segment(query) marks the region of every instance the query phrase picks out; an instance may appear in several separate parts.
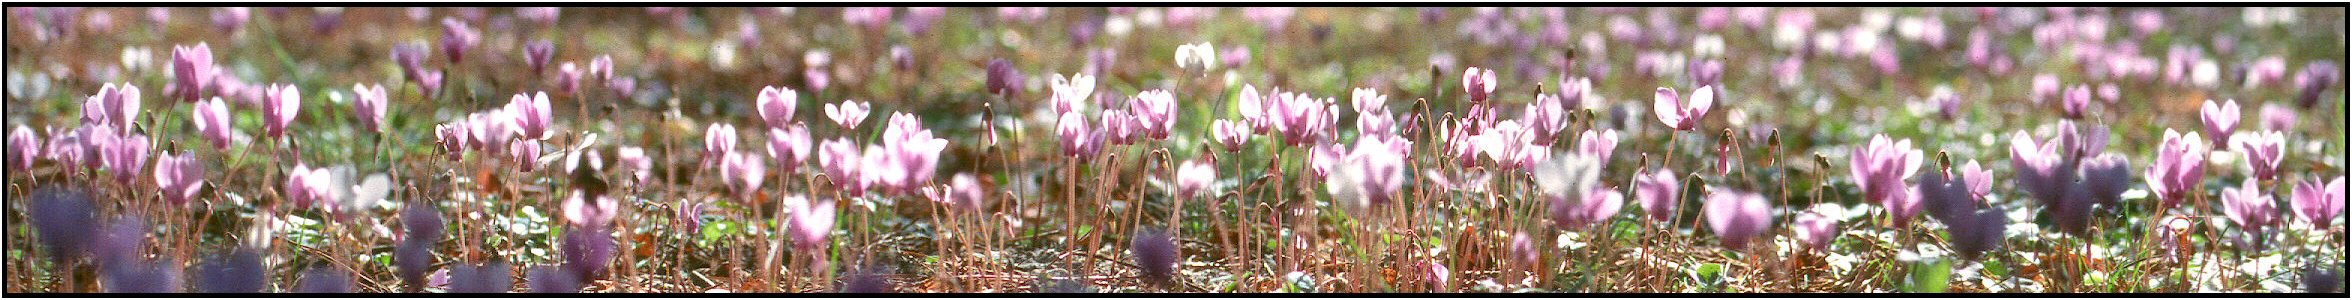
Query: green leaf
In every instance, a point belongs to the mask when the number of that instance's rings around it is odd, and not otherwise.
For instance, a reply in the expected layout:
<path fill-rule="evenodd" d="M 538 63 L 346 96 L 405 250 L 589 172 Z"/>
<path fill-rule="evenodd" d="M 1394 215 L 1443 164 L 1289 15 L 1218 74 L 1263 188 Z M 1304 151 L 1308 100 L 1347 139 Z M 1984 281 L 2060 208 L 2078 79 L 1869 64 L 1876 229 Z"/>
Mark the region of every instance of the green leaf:
<path fill-rule="evenodd" d="M 1909 273 L 1909 278 L 1905 279 L 1904 291 L 1915 293 L 1942 293 L 1946 291 L 1950 278 L 1950 261 L 1938 260 L 1932 263 L 1923 262 L 1915 265 Z"/>

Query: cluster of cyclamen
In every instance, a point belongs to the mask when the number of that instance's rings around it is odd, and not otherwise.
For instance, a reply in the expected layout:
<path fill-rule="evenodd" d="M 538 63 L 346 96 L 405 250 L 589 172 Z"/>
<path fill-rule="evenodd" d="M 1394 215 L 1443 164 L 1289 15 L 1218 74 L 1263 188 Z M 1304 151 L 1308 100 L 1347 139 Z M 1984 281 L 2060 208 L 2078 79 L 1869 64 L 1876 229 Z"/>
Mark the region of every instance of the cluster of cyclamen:
<path fill-rule="evenodd" d="M 535 94 L 516 94 L 503 106 L 469 114 L 464 118 L 437 125 L 434 130 L 441 149 L 453 160 L 460 160 L 466 152 L 478 152 L 512 160 L 517 167 L 526 172 L 536 170 L 543 141 L 547 138 L 552 115 L 548 97 L 543 91 Z"/>
<path fill-rule="evenodd" d="M 881 139 L 861 149 L 847 135 L 823 142 L 812 154 L 810 131 L 795 116 L 799 100 L 796 90 L 770 86 L 758 91 L 756 108 L 768 134 L 766 153 L 782 173 L 798 173 L 811 154 L 817 156 L 824 174 L 842 196 L 862 197 L 869 188 L 894 196 L 914 196 L 918 193 L 962 209 L 977 209 L 983 193 L 970 174 L 957 174 L 943 191 L 931 185 L 942 152 L 948 145 L 946 139 L 935 137 L 932 131 L 922 127 L 921 120 L 910 113 L 894 113 L 884 126 Z M 703 151 L 705 166 L 718 169 L 723 182 L 741 197 L 753 197 L 766 179 L 768 164 L 755 155 L 734 150 L 739 139 L 733 124 L 715 123 L 706 128 Z M 788 195 L 785 202 L 790 233 L 795 239 L 795 247 L 805 250 L 820 250 L 832 228 L 835 211 L 832 199 L 811 199 L 803 195 Z M 870 103 L 850 100 L 825 105 L 825 115 L 844 132 L 854 132 L 870 113 Z"/>

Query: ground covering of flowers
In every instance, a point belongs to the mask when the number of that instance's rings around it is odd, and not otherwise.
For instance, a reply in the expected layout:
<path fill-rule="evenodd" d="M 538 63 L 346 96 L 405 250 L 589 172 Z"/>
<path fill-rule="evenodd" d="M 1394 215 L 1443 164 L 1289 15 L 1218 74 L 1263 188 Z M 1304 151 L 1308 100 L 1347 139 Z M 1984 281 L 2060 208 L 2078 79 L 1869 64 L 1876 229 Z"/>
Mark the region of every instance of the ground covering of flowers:
<path fill-rule="evenodd" d="M 2345 280 L 2345 10 L 2341 8 L 1264 8 L 116 8 L 10 7 L 6 12 L 6 292 L 2321 292 L 2342 293 Z"/>

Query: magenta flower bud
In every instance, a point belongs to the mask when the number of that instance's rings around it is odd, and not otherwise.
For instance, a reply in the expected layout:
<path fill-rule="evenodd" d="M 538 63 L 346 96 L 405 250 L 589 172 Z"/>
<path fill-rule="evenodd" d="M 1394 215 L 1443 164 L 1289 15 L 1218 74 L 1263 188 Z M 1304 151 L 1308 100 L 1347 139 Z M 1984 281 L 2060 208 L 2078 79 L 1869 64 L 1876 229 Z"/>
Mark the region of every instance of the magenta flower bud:
<path fill-rule="evenodd" d="M 2078 85 L 2065 90 L 2061 98 L 2061 109 L 2067 119 L 2081 119 L 2083 118 L 2090 103 L 2092 95 L 2091 90 L 2087 85 Z"/>
<path fill-rule="evenodd" d="M 1211 192 L 1212 185 L 1216 178 L 1214 166 L 1197 160 L 1184 161 L 1179 167 L 1176 174 L 1178 200 L 1189 199 L 1196 195 L 1204 195 L 1203 192 Z"/>
<path fill-rule="evenodd" d="M 463 21 L 453 17 L 446 17 L 441 20 L 443 35 L 440 40 L 441 50 L 449 55 L 451 63 L 454 64 L 462 61 L 465 51 L 479 44 L 481 38 L 478 32 Z"/>
<path fill-rule="evenodd" d="M 870 113 L 870 103 L 853 100 L 846 100 L 837 105 L 829 103 L 825 105 L 825 110 L 826 116 L 844 129 L 855 129 Z"/>
<path fill-rule="evenodd" d="M 1815 251 L 1827 251 L 1829 246 L 1837 237 L 1838 220 L 1826 216 L 1818 212 L 1809 211 L 1796 216 L 1792 224 L 1792 233 L 1796 239 Z"/>
<path fill-rule="evenodd" d="M 1715 100 L 1715 93 L 1711 86 L 1703 86 L 1695 90 L 1687 102 L 1681 100 L 1676 90 L 1665 87 L 1658 88 L 1654 99 L 1653 111 L 1661 122 L 1674 129 L 1685 131 L 1695 131 Z"/>
<path fill-rule="evenodd" d="M 652 159 L 646 155 L 642 148 L 634 147 L 620 147 L 616 152 L 618 165 L 628 172 L 636 182 L 642 184 L 650 182 L 650 178 L 652 167 Z"/>
<path fill-rule="evenodd" d="M 789 88 L 780 88 L 769 86 L 763 88 L 758 92 L 756 103 L 758 112 L 763 121 L 771 128 L 783 128 L 793 122 L 795 112 L 798 103 L 797 92 Z"/>
<path fill-rule="evenodd" d="M 1236 152 L 1240 150 L 1242 145 L 1247 143 L 1250 137 L 1254 135 L 1248 132 L 1247 125 L 1231 120 L 1225 120 L 1221 119 L 1214 121 L 1212 128 L 1212 133 L 1214 140 L 1223 146 L 1225 151 L 1230 152 Z"/>
<path fill-rule="evenodd" d="M 353 89 L 356 100 L 353 105 L 354 115 L 359 119 L 366 130 L 379 133 L 383 132 L 382 125 L 385 121 L 388 105 L 388 93 L 380 84 L 372 86 L 360 84 L 354 84 Z"/>
<path fill-rule="evenodd" d="M 2340 176 L 2323 184 L 2315 178 L 2307 179 L 2293 188 L 2294 193 L 2290 206 L 2297 216 L 2317 229 L 2324 230 L 2328 228 L 2336 217 L 2342 215 L 2347 198 L 2346 194 L 2345 177 Z"/>
<path fill-rule="evenodd" d="M 185 153 L 177 155 L 166 153 L 161 157 L 157 158 L 155 171 L 153 175 L 162 196 L 176 206 L 184 205 L 196 196 L 205 181 L 205 166 L 191 154 Z"/>
<path fill-rule="evenodd" d="M 2283 162 L 2283 157 L 2286 153 L 2284 135 L 2276 131 L 2267 131 L 2248 134 L 2249 136 L 2236 138 L 2238 150 L 2246 155 L 2246 160 L 2254 176 L 2263 180 L 2272 180 L 2277 178 L 2277 172 Z"/>
<path fill-rule="evenodd" d="M 2163 140 L 2156 152 L 2156 157 L 2146 171 L 2145 179 L 2150 192 L 2161 201 L 2160 209 L 2168 209 L 2176 206 L 2193 190 L 2202 184 L 2207 152 L 2206 142 L 2193 132 L 2183 136 L 2178 132 L 2167 128 Z"/>
<path fill-rule="evenodd" d="M 1765 233 L 1774 219 L 1771 204 L 1761 195 L 1731 190 L 1725 190 L 1708 195 L 1705 210 L 1710 229 L 1722 239 L 1725 246 L 1731 248 L 1738 248 L 1746 246 L 1748 242 Z"/>
<path fill-rule="evenodd" d="M 1669 169 L 1660 169 L 1655 171 L 1636 174 L 1635 190 L 1637 199 L 1651 219 L 1661 221 L 1668 221 L 1674 215 L 1680 204 L 1677 199 L 1681 189 L 1677 176 Z"/>
<path fill-rule="evenodd" d="M 300 107 L 301 95 L 295 86 L 272 84 L 264 90 L 263 100 L 265 133 L 271 137 L 282 137 L 285 133 L 288 126 L 293 122 Z"/>
<path fill-rule="evenodd" d="M 738 142 L 737 129 L 730 124 L 716 123 L 706 128 L 704 143 L 704 149 L 703 156 L 706 164 L 713 164 L 711 166 L 721 162 L 726 156 L 732 154 Z"/>
<path fill-rule="evenodd" d="M 792 237 L 795 249 L 802 251 L 822 251 L 826 246 L 826 240 L 833 228 L 836 213 L 834 201 L 820 200 L 813 201 L 801 195 L 788 195 L 782 201 L 788 212 L 789 225 L 788 232 Z"/>
<path fill-rule="evenodd" d="M 504 110 L 508 112 L 509 120 L 525 140 L 534 140 L 548 138 L 548 128 L 552 120 L 552 110 L 546 93 L 539 92 L 531 95 L 519 94 L 514 95 L 506 105 Z"/>
<path fill-rule="evenodd" d="M 173 50 L 172 57 L 173 74 L 178 93 L 176 97 L 179 101 L 197 102 L 213 81 L 215 73 L 212 55 L 208 44 L 203 43 L 193 46 L 185 46 L 175 45 Z"/>
<path fill-rule="evenodd" d="M 1863 191 L 1866 199 L 1881 205 L 1893 214 L 1897 223 L 1906 222 L 1920 210 L 1919 201 L 1908 195 L 1903 181 L 1908 180 L 1923 163 L 1921 151 L 1912 147 L 1909 139 L 1892 141 L 1882 134 L 1875 136 L 1865 147 L 1852 150 L 1850 168 L 1857 187 Z"/>
<path fill-rule="evenodd" d="M 2271 197 L 2258 189 L 2257 180 L 2250 178 L 2243 181 L 2241 185 L 2237 187 L 2225 188 L 2222 194 L 2222 200 L 2226 217 L 2234 224 L 2249 234 L 2261 234 L 2262 229 L 2277 221 L 2274 217 L 2276 210 Z"/>
<path fill-rule="evenodd" d="M 523 59 L 526 64 L 530 66 L 534 74 L 543 74 L 545 67 L 552 57 L 554 50 L 554 45 L 550 40 L 540 39 L 525 44 L 524 48 Z"/>
<path fill-rule="evenodd" d="M 2212 143 L 2218 145 L 2227 145 L 2231 144 L 2233 133 L 2239 122 L 2242 115 L 2240 107 L 2234 99 L 2218 105 L 2215 101 L 2208 100 L 2203 103 L 2200 109 L 2200 116 L 2205 128 L 2205 133 Z"/>
<path fill-rule="evenodd" d="M 767 147 L 767 154 L 780 165 L 780 172 L 788 173 L 797 172 L 800 167 L 812 153 L 811 148 L 811 139 L 806 128 L 798 124 L 792 124 L 779 129 L 773 128 L 769 129 L 770 140 Z"/>
<path fill-rule="evenodd" d="M 1595 132 L 1588 128 L 1578 139 L 1577 152 L 1595 159 L 1595 161 L 1604 165 L 1609 161 L 1619 140 L 1619 133 L 1613 129 L 1607 129 L 1601 132 Z"/>
<path fill-rule="evenodd" d="M 1056 73 L 1052 83 L 1052 97 L 1050 101 L 1056 113 L 1065 113 L 1084 110 L 1087 103 L 1092 102 L 1092 96 L 1096 88 L 1095 77 L 1080 73 L 1081 74 L 1073 74 L 1066 78 Z"/>
<path fill-rule="evenodd" d="M 584 70 L 578 67 L 575 63 L 568 61 L 560 64 L 556 83 L 560 92 L 566 95 L 575 95 L 578 91 L 579 83 L 582 78 Z"/>
<path fill-rule="evenodd" d="M 39 137 L 29 127 L 19 125 L 9 133 L 7 138 L 9 171 L 14 172 L 27 172 L 34 165 L 42 152 L 40 148 L 43 144 Z"/>
<path fill-rule="evenodd" d="M 2260 114 L 2263 121 L 2262 125 L 2260 129 L 2267 131 L 2293 131 L 2298 120 L 2297 113 L 2293 110 L 2286 107 L 2272 103 L 2265 103 L 2260 110 Z"/>
<path fill-rule="evenodd" d="M 1491 70 L 1482 69 L 1475 67 L 1471 67 L 1466 70 L 1462 76 L 1462 84 L 1465 92 L 1472 103 L 1484 103 L 1496 89 L 1496 74 Z"/>
<path fill-rule="evenodd" d="M 1058 120 L 1056 133 L 1064 156 L 1074 157 L 1080 159 L 1090 159 L 1099 147 L 1100 139 L 1100 134 L 1093 132 L 1093 128 L 1089 126 L 1081 113 L 1075 111 L 1063 112 Z"/>
<path fill-rule="evenodd" d="M 855 144 L 844 138 L 838 138 L 824 142 L 819 147 L 819 162 L 830 181 L 834 182 L 840 193 L 853 197 L 863 195 L 865 184 L 861 170 L 862 163 L 859 151 Z"/>

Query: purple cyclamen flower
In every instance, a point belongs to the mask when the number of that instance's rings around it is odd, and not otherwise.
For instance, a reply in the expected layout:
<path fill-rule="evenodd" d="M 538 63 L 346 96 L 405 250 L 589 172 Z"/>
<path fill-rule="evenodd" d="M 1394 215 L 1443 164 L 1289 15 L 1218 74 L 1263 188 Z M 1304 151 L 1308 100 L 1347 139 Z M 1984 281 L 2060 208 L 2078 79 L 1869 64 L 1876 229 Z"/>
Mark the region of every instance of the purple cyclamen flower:
<path fill-rule="evenodd" d="M 103 264 L 101 281 L 109 293 L 174 293 L 183 292 L 184 279 L 180 269 L 181 264 L 174 258 L 167 257 L 158 259 L 149 259 L 127 258 L 122 261 Z"/>
<path fill-rule="evenodd" d="M 2300 89 L 2297 105 L 2307 109 L 2315 108 L 2321 98 L 2321 93 L 2338 82 L 2341 71 L 2333 61 L 2322 61 L 2309 62 L 2302 71 L 2298 72 L 2293 78 L 2296 87 Z"/>
<path fill-rule="evenodd" d="M 985 92 L 1011 97 L 1020 90 L 1021 80 L 1019 72 L 1006 60 L 1002 58 L 992 58 L 986 66 Z"/>
<path fill-rule="evenodd" d="M 1180 165 L 1176 173 L 1177 192 L 1179 200 L 1191 198 L 1195 195 L 1204 195 L 1203 192 L 1209 192 L 1216 178 L 1214 167 L 1207 163 L 1197 160 L 1187 160 Z"/>
<path fill-rule="evenodd" d="M 1491 70 L 1482 69 L 1475 67 L 1471 67 L 1466 70 L 1462 76 L 1462 84 L 1465 92 L 1472 103 L 1480 103 L 1485 102 L 1496 89 L 1496 74 Z"/>
<path fill-rule="evenodd" d="M 789 173 L 796 172 L 809 156 L 814 155 L 811 151 L 811 139 L 805 126 L 798 124 L 793 124 L 779 128 L 770 128 L 769 133 L 770 141 L 766 147 L 768 156 L 777 162 L 780 167 L 780 172 Z"/>
<path fill-rule="evenodd" d="M 1828 217 L 1816 211 L 1809 211 L 1796 216 L 1792 224 L 1792 233 L 1796 239 L 1815 251 L 1827 251 L 1829 244 L 1837 238 L 1838 220 Z"/>
<path fill-rule="evenodd" d="M 1661 221 L 1668 221 L 1679 207 L 1678 196 L 1681 191 L 1677 176 L 1669 169 L 1660 169 L 1655 171 L 1636 174 L 1636 198 L 1651 219 Z"/>
<path fill-rule="evenodd" d="M 1748 242 L 1766 232 L 1775 217 L 1771 213 L 1771 204 L 1762 195 L 1731 190 L 1724 190 L 1708 195 L 1705 209 L 1710 229 L 1722 238 L 1725 247 L 1736 248 L 1747 246 Z"/>
<path fill-rule="evenodd" d="M 226 253 L 213 255 L 204 261 L 190 267 L 195 276 L 197 291 L 203 293 L 255 293 L 262 292 L 268 283 L 265 279 L 267 269 L 262 264 L 260 256 L 257 252 L 247 249 L 236 249 Z"/>
<path fill-rule="evenodd" d="M 1534 268 L 1540 264 L 1540 257 L 1541 253 L 1530 235 L 1524 232 L 1518 232 L 1513 235 L 1512 240 L 1509 246 L 1509 253 L 1507 257 L 1511 262 L 1519 266 L 1510 269 Z"/>
<path fill-rule="evenodd" d="M 1408 179 L 1405 175 L 1407 160 L 1411 146 L 1409 142 L 1397 137 L 1365 137 L 1357 140 L 1352 150 L 1340 161 L 1341 165 L 1331 167 L 1349 175 L 1348 180 L 1355 181 L 1352 187 L 1354 194 L 1363 198 L 1361 204 L 1364 208 L 1382 206 L 1397 198 L 1397 194 Z"/>
<path fill-rule="evenodd" d="M 1245 84 L 1244 88 L 1238 94 L 1238 101 L 1235 105 L 1242 117 L 1241 121 L 1250 126 L 1252 133 L 1263 134 L 1271 128 L 1270 114 L 1267 110 L 1272 104 L 1268 103 L 1269 99 L 1262 96 L 1253 85 Z"/>
<path fill-rule="evenodd" d="M 889 120 L 883 134 L 879 151 L 865 154 L 877 159 L 869 161 L 866 173 L 876 179 L 879 186 L 901 195 L 913 194 L 934 177 L 941 152 L 949 145 L 946 139 L 936 138 L 930 130 L 922 128 L 919 118 L 909 113 L 894 113 Z"/>
<path fill-rule="evenodd" d="M 2068 158 L 2063 158 L 2059 152 L 2059 144 L 2054 141 L 2045 142 L 2037 141 L 2021 130 L 2013 134 L 2010 142 L 2011 168 L 2016 173 L 2017 185 L 2028 192 L 2031 197 L 2045 204 L 2053 203 L 2064 194 L 2068 184 L 2075 179 L 2072 168 L 2060 165 Z"/>
<path fill-rule="evenodd" d="M 294 120 L 300 108 L 301 96 L 297 88 L 292 85 L 283 85 L 273 84 L 263 90 L 263 101 L 265 133 L 271 137 L 283 137 L 287 128 Z"/>
<path fill-rule="evenodd" d="M 43 144 L 38 136 L 30 128 L 23 125 L 19 125 L 9 132 L 7 139 L 8 151 L 8 169 L 13 172 L 28 172 L 43 152 L 40 148 Z"/>
<path fill-rule="evenodd" d="M 557 83 L 558 89 L 563 95 L 576 95 L 578 92 L 579 83 L 583 76 L 584 71 L 574 63 L 568 61 L 561 64 L 558 69 Z"/>
<path fill-rule="evenodd" d="M 803 55 L 803 73 L 804 82 L 806 87 L 814 90 L 823 90 L 830 85 L 831 74 L 827 70 L 832 56 L 827 52 L 823 50 L 810 50 Z"/>
<path fill-rule="evenodd" d="M 104 85 L 98 94 L 91 96 L 84 106 L 85 121 L 92 120 L 102 121 L 119 132 L 129 132 L 138 115 L 142 111 L 141 104 L 141 92 L 138 87 L 126 83 L 119 87 L 110 83 Z M 93 102 L 97 103 L 100 110 L 96 111 L 89 111 Z"/>
<path fill-rule="evenodd" d="M 2263 121 L 2260 129 L 2267 131 L 2293 131 L 2298 119 L 2297 113 L 2292 109 L 2273 103 L 2265 103 L 2260 110 L 2260 115 Z"/>
<path fill-rule="evenodd" d="M 2314 228 L 2325 229 L 2331 225 L 2332 221 L 2343 213 L 2346 201 L 2346 192 L 2345 177 L 2340 176 L 2323 184 L 2315 178 L 2307 179 L 2293 188 L 2291 207 L 2298 217 L 2312 224 Z"/>
<path fill-rule="evenodd" d="M 212 55 L 208 44 L 203 43 L 193 46 L 185 46 L 175 45 L 172 54 L 172 61 L 174 81 L 178 94 L 175 98 L 181 101 L 198 101 L 213 81 L 215 73 Z"/>
<path fill-rule="evenodd" d="M 2276 131 L 2266 131 L 2264 132 L 2251 133 L 2244 137 L 2233 138 L 2237 143 L 2237 149 L 2245 154 L 2245 158 L 2254 176 L 2263 180 L 2271 180 L 2276 179 L 2286 151 L 2284 134 Z"/>
<path fill-rule="evenodd" d="M 1540 153 L 1546 151 L 1539 146 L 1533 146 L 1530 142 L 1533 138 L 1533 134 L 1520 125 L 1516 120 L 1504 120 L 1480 136 L 1480 144 L 1481 152 L 1504 169 L 1514 169 L 1524 166 L 1528 166 L 1532 161 L 1526 159 L 1534 153 Z"/>
<path fill-rule="evenodd" d="M 866 183 L 861 170 L 862 164 L 860 153 L 855 144 L 844 138 L 838 138 L 825 142 L 819 146 L 819 162 L 829 180 L 833 182 L 843 195 L 853 197 L 863 195 Z"/>
<path fill-rule="evenodd" d="M 705 132 L 703 157 L 705 165 L 716 166 L 728 155 L 732 154 L 738 142 L 737 129 L 731 124 L 715 123 L 708 126 Z"/>
<path fill-rule="evenodd" d="M 821 251 L 826 245 L 826 240 L 834 225 L 835 213 L 835 202 L 828 200 L 811 200 L 801 195 L 791 195 L 785 197 L 782 201 L 788 211 L 789 225 L 788 231 L 793 238 L 795 249 L 803 251 Z"/>
<path fill-rule="evenodd" d="M 608 82 L 612 80 L 615 75 L 614 65 L 610 55 L 600 55 L 592 59 L 588 68 L 588 73 L 596 77 L 598 81 L 604 81 Z"/>
<path fill-rule="evenodd" d="M 1983 202 L 1971 189 L 1970 182 L 1964 177 L 1969 175 L 1964 172 L 1948 174 L 1939 170 L 1927 172 L 1920 176 L 1919 182 L 1911 192 L 1930 217 L 1943 222 L 1948 226 L 1965 222 L 1964 218 L 1971 217 Z"/>
<path fill-rule="evenodd" d="M 201 162 L 195 158 L 193 154 L 184 153 L 177 155 L 173 155 L 167 152 L 161 157 L 157 158 L 154 176 L 157 185 L 163 197 L 175 205 L 185 205 L 187 201 L 193 199 L 204 183 L 205 168 Z"/>
<path fill-rule="evenodd" d="M 122 183 L 128 183 L 145 169 L 147 159 L 152 148 L 150 138 L 144 134 L 138 133 L 133 133 L 126 136 L 121 136 L 110 143 L 103 144 L 100 155 L 105 170 L 113 174 L 116 181 Z"/>
<path fill-rule="evenodd" d="M 548 129 L 552 120 L 552 111 L 547 94 L 542 91 L 531 95 L 517 94 L 510 98 L 510 102 L 505 105 L 505 109 L 508 113 L 509 120 L 525 140 L 535 140 L 548 138 Z"/>
<path fill-rule="evenodd" d="M 1232 120 L 1227 120 L 1222 119 L 1214 121 L 1212 128 L 1212 134 L 1215 141 L 1223 146 L 1224 150 L 1228 152 L 1235 152 L 1240 150 L 1243 144 L 1246 144 L 1252 135 L 1249 131 L 1248 125 Z"/>
<path fill-rule="evenodd" d="M 2008 223 L 2007 215 L 1997 208 L 1975 210 L 1966 217 L 1958 218 L 1958 222 L 1947 222 L 1950 247 L 1964 259 L 1973 260 L 1981 259 L 1983 253 L 2000 247 L 2005 236 Z"/>
<path fill-rule="evenodd" d="M 368 131 L 381 133 L 383 124 L 386 117 L 388 105 L 388 93 L 380 84 L 372 86 L 361 84 L 354 84 L 353 89 L 356 99 L 353 105 L 354 115 L 359 119 L 364 128 Z"/>
<path fill-rule="evenodd" d="M 762 120 L 771 128 L 783 128 L 792 123 L 798 102 L 797 92 L 789 88 L 780 88 L 768 86 L 763 88 L 758 92 L 756 103 L 758 112 Z"/>
<path fill-rule="evenodd" d="M 2086 85 L 2079 84 L 2071 88 L 2064 90 L 2061 100 L 2061 109 L 2067 119 L 2079 119 L 2083 118 L 2090 103 L 2092 96 L 2091 89 Z"/>
<path fill-rule="evenodd" d="M 530 139 L 516 141 L 508 144 L 509 148 L 507 154 L 523 172 L 533 172 L 539 164 L 539 158 L 544 147 L 541 141 Z"/>
<path fill-rule="evenodd" d="M 869 103 L 855 100 L 847 100 L 838 104 L 833 104 L 829 103 L 825 105 L 826 116 L 844 129 L 854 129 L 869 116 L 871 107 Z"/>
<path fill-rule="evenodd" d="M 1102 133 L 1110 145 L 1125 145 L 1132 144 L 1142 133 L 1141 122 L 1126 110 L 1106 110 L 1101 114 L 1099 123 L 1103 128 Z"/>
<path fill-rule="evenodd" d="M 629 147 L 625 146 L 619 148 L 616 152 L 616 159 L 620 167 L 628 173 L 632 174 L 632 178 L 641 184 L 649 182 L 652 168 L 652 159 L 646 155 L 643 149 L 638 147 Z"/>
<path fill-rule="evenodd" d="M 1056 73 L 1052 83 L 1052 96 L 1050 102 L 1057 113 L 1065 113 L 1084 110 L 1087 103 L 1092 102 L 1092 96 L 1096 88 L 1095 77 L 1080 73 L 1081 74 L 1073 74 L 1066 78 Z"/>
<path fill-rule="evenodd" d="M 205 101 L 197 101 L 191 111 L 193 115 L 192 121 L 200 136 L 211 142 L 218 149 L 227 149 L 234 138 L 233 115 L 229 113 L 227 104 L 217 96 Z"/>
<path fill-rule="evenodd" d="M 582 288 L 580 280 L 573 272 L 565 272 L 554 266 L 535 266 L 526 271 L 526 282 L 528 293 L 576 293 Z"/>
<path fill-rule="evenodd" d="M 1131 103 L 1129 111 L 1141 127 L 1141 133 L 1147 134 L 1154 139 L 1165 139 L 1172 128 L 1177 116 L 1177 100 L 1167 90 L 1151 90 L 1138 93 Z"/>
<path fill-rule="evenodd" d="M 2192 132 L 2184 136 L 2178 132 L 2168 128 L 2156 153 L 2156 157 L 2146 171 L 2145 178 L 2149 191 L 2161 201 L 2160 209 L 2167 209 L 2177 206 L 2189 193 L 2202 183 L 2208 150 L 2204 140 L 2198 137 L 2198 133 Z"/>
<path fill-rule="evenodd" d="M 401 68 L 404 79 L 414 82 L 426 82 L 422 72 L 426 71 L 423 65 L 427 52 L 427 47 L 420 42 L 410 42 L 394 45 L 390 50 L 388 56 Z"/>
<path fill-rule="evenodd" d="M 303 272 L 290 292 L 308 294 L 335 293 L 349 293 L 355 288 L 355 283 L 347 273 L 333 267 L 313 266 Z"/>
<path fill-rule="evenodd" d="M 1927 100 L 1931 103 L 1937 105 L 1939 116 L 1947 121 L 1954 120 L 1958 116 L 1961 103 L 1960 99 L 1952 90 L 1948 85 L 1940 85 L 1934 88 Z"/>
<path fill-rule="evenodd" d="M 2227 188 L 2222 193 L 2224 212 L 2229 221 L 2251 234 L 2260 234 L 2260 230 L 2277 221 L 2274 217 L 2276 210 L 2271 196 L 2258 189 L 2257 180 L 2250 178 L 2243 181 L 2240 186 Z"/>
<path fill-rule="evenodd" d="M 1653 111 L 1661 122 L 1673 129 L 1687 131 L 1695 131 L 1715 100 L 1714 89 L 1710 86 L 1702 86 L 1693 92 L 1687 102 L 1681 100 L 1676 90 L 1665 87 L 1658 88 L 1654 100 Z"/>
<path fill-rule="evenodd" d="M 1090 159 L 1099 147 L 1101 135 L 1093 131 L 1081 113 L 1076 111 L 1063 112 L 1057 122 L 1057 135 L 1064 156 L 1073 157 L 1079 159 Z"/>
<path fill-rule="evenodd" d="M 550 40 L 540 39 L 525 44 L 523 51 L 523 59 L 526 64 L 530 66 L 534 74 L 543 74 L 545 67 L 552 57 L 554 50 L 554 45 Z"/>
<path fill-rule="evenodd" d="M 443 35 L 440 41 L 441 49 L 449 55 L 452 64 L 461 62 L 465 51 L 479 44 L 481 38 L 479 33 L 463 21 L 453 17 L 446 17 L 441 20 Z"/>
<path fill-rule="evenodd" d="M 574 278 L 588 279 L 601 277 L 610 264 L 617 251 L 617 243 L 611 235 L 612 228 L 604 227 L 585 227 L 562 231 L 563 236 L 558 247 L 563 259 L 562 268 Z"/>
<path fill-rule="evenodd" d="M 1919 201 L 1907 193 L 1904 182 L 1916 173 L 1923 161 L 1921 150 L 1912 147 L 1909 138 L 1894 142 L 1882 134 L 1875 136 L 1865 147 L 1852 150 L 1851 173 L 1858 188 L 1863 190 L 1866 199 L 1880 205 L 1892 213 L 1897 223 L 1905 223 L 1921 209 Z"/>
<path fill-rule="evenodd" d="M 449 267 L 447 278 L 448 286 L 447 291 L 451 293 L 508 293 L 512 288 L 512 273 L 509 265 L 502 261 L 493 261 L 480 264 L 458 263 Z"/>
<path fill-rule="evenodd" d="M 95 237 L 99 223 L 95 214 L 96 210 L 86 195 L 77 191 L 48 187 L 35 191 L 25 209 L 41 245 L 52 260 L 62 265 L 81 257 L 88 257 L 91 244 L 100 240 Z"/>
<path fill-rule="evenodd" d="M 1142 274 L 1142 279 L 1148 283 L 1165 284 L 1174 280 L 1181 263 L 1181 250 L 1174 237 L 1155 229 L 1140 229 L 1135 233 L 1130 245 L 1130 254 L 1135 258 L 1135 262 Z"/>
<path fill-rule="evenodd" d="M 2060 231 L 2080 236 L 2089 233 L 2089 226 L 2094 216 L 2093 211 L 2095 205 L 2112 207 L 2116 205 L 2121 193 L 2125 191 L 2132 176 L 2128 161 L 2119 155 L 2107 154 L 2083 160 L 2080 164 L 2081 180 L 2077 182 L 2069 182 L 2065 196 L 2052 203 L 2044 203 L 2056 220 L 2055 225 Z"/>
<path fill-rule="evenodd" d="M 2208 100 L 2203 103 L 2200 109 L 2200 117 L 2203 122 L 2206 136 L 2216 145 L 2230 145 L 2234 131 L 2238 124 L 2242 115 L 2240 107 L 2235 100 L 2231 99 L 2219 105 L 2214 101 Z"/>

